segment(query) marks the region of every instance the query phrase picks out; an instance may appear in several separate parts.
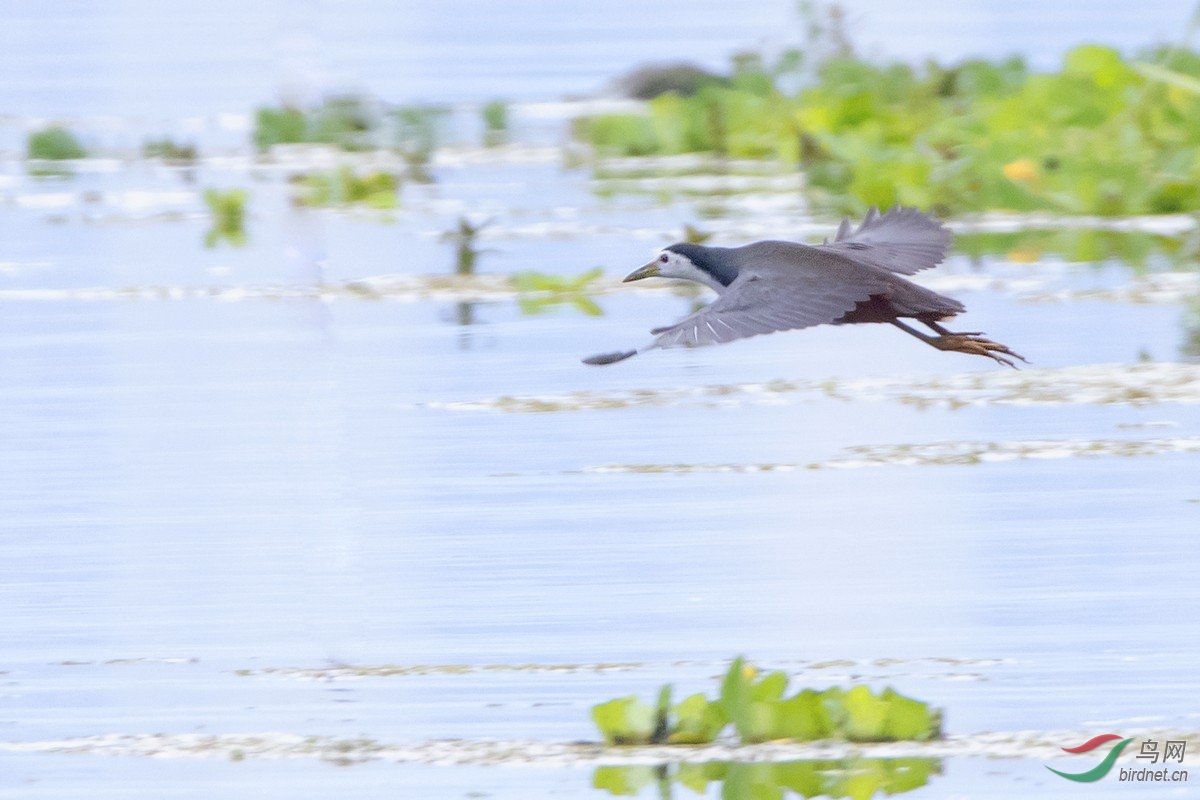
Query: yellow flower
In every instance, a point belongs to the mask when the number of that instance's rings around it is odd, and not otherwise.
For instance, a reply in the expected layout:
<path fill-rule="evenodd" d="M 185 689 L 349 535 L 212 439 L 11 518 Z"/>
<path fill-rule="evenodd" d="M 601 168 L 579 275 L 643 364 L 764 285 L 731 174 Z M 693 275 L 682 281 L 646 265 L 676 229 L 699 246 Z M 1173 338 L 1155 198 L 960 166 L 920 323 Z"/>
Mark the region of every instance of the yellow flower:
<path fill-rule="evenodd" d="M 1036 183 L 1040 177 L 1037 167 L 1033 161 L 1029 159 L 1020 159 L 1011 162 L 1005 165 L 1002 170 L 1004 176 L 1011 181 L 1018 182 L 1023 182 Z"/>
<path fill-rule="evenodd" d="M 1007 253 L 1006 257 L 1009 262 L 1014 263 L 1036 263 L 1041 257 L 1041 253 L 1033 248 L 1029 247 L 1018 246 Z"/>

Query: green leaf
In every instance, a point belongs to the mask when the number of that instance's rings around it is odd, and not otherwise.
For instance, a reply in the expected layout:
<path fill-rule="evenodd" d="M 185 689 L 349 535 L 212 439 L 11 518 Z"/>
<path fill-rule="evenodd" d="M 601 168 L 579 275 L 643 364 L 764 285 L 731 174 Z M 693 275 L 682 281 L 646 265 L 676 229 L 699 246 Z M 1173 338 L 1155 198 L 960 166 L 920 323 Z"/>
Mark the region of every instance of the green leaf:
<path fill-rule="evenodd" d="M 655 709 L 639 700 L 634 694 L 594 706 L 592 710 L 593 718 L 604 736 L 607 745 L 633 745 L 650 743 L 655 727 Z"/>
<path fill-rule="evenodd" d="M 866 686 L 857 686 L 844 693 L 841 702 L 846 711 L 846 719 L 844 727 L 845 737 L 851 741 L 881 741 L 885 739 L 885 724 L 890 704 L 883 699 L 875 697 Z"/>
<path fill-rule="evenodd" d="M 672 709 L 675 722 L 667 742 L 674 744 L 704 744 L 713 742 L 729 721 L 721 703 L 709 701 L 702 692 L 687 697 Z"/>
<path fill-rule="evenodd" d="M 768 674 L 751 687 L 750 698 L 756 702 L 774 702 L 780 700 L 786 690 L 788 681 L 787 675 L 781 670 Z"/>
<path fill-rule="evenodd" d="M 781 737 L 802 741 L 811 741 L 828 738 L 834 733 L 834 725 L 819 693 L 806 688 L 795 696 L 780 703 L 779 733 Z"/>
<path fill-rule="evenodd" d="M 911 740 L 922 741 L 937 737 L 940 733 L 940 724 L 935 724 L 934 714 L 929 708 L 927 704 L 902 695 L 889 688 L 882 693 L 881 698 L 888 706 L 882 732 L 883 737 L 892 740 Z"/>

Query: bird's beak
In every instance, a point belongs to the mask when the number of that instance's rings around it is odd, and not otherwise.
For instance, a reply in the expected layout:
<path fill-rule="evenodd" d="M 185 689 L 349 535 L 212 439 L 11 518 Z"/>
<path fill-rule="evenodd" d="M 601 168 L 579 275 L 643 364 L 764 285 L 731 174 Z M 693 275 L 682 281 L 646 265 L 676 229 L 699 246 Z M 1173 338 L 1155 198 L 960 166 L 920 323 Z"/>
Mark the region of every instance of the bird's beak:
<path fill-rule="evenodd" d="M 660 272 L 657 261 L 652 261 L 633 272 L 623 279 L 623 282 L 630 282 L 652 277 L 659 276 Z"/>

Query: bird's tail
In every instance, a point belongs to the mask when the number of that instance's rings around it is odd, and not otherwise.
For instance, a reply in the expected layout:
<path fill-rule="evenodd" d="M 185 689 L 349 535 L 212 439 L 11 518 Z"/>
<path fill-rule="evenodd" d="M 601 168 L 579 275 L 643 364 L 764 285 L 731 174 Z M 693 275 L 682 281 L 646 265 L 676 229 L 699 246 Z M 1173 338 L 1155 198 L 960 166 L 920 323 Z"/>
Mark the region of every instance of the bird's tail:
<path fill-rule="evenodd" d="M 606 365 L 616 363 L 637 355 L 639 351 L 635 350 L 621 351 L 597 355 L 582 359 L 583 363 L 591 365 Z"/>

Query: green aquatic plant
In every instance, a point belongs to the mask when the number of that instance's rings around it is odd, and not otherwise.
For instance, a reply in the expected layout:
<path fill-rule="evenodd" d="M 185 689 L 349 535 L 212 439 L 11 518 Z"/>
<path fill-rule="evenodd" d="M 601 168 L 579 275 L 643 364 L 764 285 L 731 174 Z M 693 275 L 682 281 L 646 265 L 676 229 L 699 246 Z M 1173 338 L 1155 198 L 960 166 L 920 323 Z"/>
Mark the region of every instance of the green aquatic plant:
<path fill-rule="evenodd" d="M 399 107 L 391 110 L 388 115 L 391 146 L 406 162 L 408 169 L 408 178 L 419 183 L 430 183 L 433 179 L 429 169 L 433 154 L 441 139 L 442 122 L 448 114 L 448 110 L 439 106 L 415 105 Z"/>
<path fill-rule="evenodd" d="M 256 110 L 253 138 L 255 146 L 260 152 L 268 150 L 272 146 L 278 144 L 294 144 L 309 141 L 308 134 L 309 122 L 304 112 L 294 107 L 273 108 L 261 107 Z"/>
<path fill-rule="evenodd" d="M 144 142 L 142 148 L 142 156 L 147 159 L 160 159 L 165 162 L 186 165 L 194 163 L 197 157 L 197 151 L 195 146 L 191 144 L 180 144 L 167 137 L 159 139 L 149 139 Z"/>
<path fill-rule="evenodd" d="M 277 144 L 318 143 L 333 145 L 345 150 L 354 151 L 368 150 L 381 146 L 381 117 L 373 101 L 357 95 L 341 95 L 328 98 L 319 105 L 310 109 L 301 109 L 293 106 L 257 108 L 255 118 L 254 143 L 259 151 L 265 151 Z"/>
<path fill-rule="evenodd" d="M 245 207 L 248 197 L 247 191 L 240 189 L 236 189 L 224 191 L 210 188 L 204 191 L 203 198 L 209 208 L 212 219 L 212 224 L 204 239 L 205 247 L 213 248 L 223 240 L 236 247 L 244 246 L 247 242 L 247 236 L 245 230 Z"/>
<path fill-rule="evenodd" d="M 573 131 L 602 156 L 640 156 L 703 152 L 743 159 L 767 159 L 804 171 L 809 195 L 830 208 L 855 214 L 872 205 L 885 207 L 898 203 L 935 209 L 942 214 L 995 209 L 1098 215 L 1159 214 L 1200 210 L 1200 54 L 1176 50 L 1153 51 L 1131 61 L 1110 48 L 1087 44 L 1068 52 L 1059 71 L 1035 74 L 1019 59 L 996 61 L 974 60 L 951 66 L 930 64 L 918 69 L 900 64 L 875 64 L 839 50 L 817 66 L 806 83 L 795 90 L 781 90 L 780 69 L 747 60 L 725 85 L 708 86 L 693 95 L 663 94 L 648 101 L 643 114 L 602 115 L 577 121 Z"/>
<path fill-rule="evenodd" d="M 398 205 L 399 177 L 392 172 L 376 171 L 361 175 L 349 167 L 342 167 L 334 172 L 311 174 L 292 179 L 296 188 L 295 201 L 301 205 L 320 207 L 360 205 L 376 209 L 392 209 Z"/>
<path fill-rule="evenodd" d="M 786 697 L 788 678 L 784 672 L 772 672 L 762 676 L 740 657 L 734 660 L 722 681 L 718 700 L 709 700 L 703 694 L 693 695 L 673 707 L 669 702 L 670 686 L 662 688 L 657 711 L 631 695 L 593 707 L 593 718 L 608 744 L 700 744 L 712 742 L 731 721 L 743 745 L 778 740 L 807 741 L 836 738 L 859 742 L 923 741 L 941 736 L 941 712 L 887 688 L 877 695 L 864 685 L 845 689 L 834 687 L 821 691 L 806 689 Z"/>
<path fill-rule="evenodd" d="M 588 316 L 601 316 L 602 310 L 588 295 L 589 286 L 603 274 L 603 269 L 598 267 L 576 276 L 566 277 L 531 271 L 516 273 L 511 278 L 512 287 L 520 293 L 518 304 L 523 314 L 538 314 L 561 305 L 569 305 Z"/>
<path fill-rule="evenodd" d="M 484 105 L 481 112 L 485 128 L 484 135 L 484 145 L 490 147 L 505 143 L 508 139 L 509 127 L 509 107 L 505 101 L 499 99 L 490 101 Z"/>
<path fill-rule="evenodd" d="M 67 160 L 80 159 L 86 157 L 86 151 L 75 135 L 69 130 L 64 127 L 55 125 L 30 133 L 27 140 L 27 155 L 29 159 L 42 160 Z"/>
<path fill-rule="evenodd" d="M 349 151 L 362 151 L 376 148 L 382 144 L 379 137 L 380 123 L 379 115 L 373 103 L 365 98 L 357 95 L 345 95 L 329 98 L 311 114 L 310 124 L 314 141 L 334 145 Z"/>
<path fill-rule="evenodd" d="M 762 800 L 766 798 L 781 798 L 789 793 L 805 798 L 821 797 L 866 800 L 877 795 L 897 795 L 926 786 L 931 777 L 942 773 L 941 760 L 924 758 L 901 758 L 891 759 L 859 758 L 842 760 L 805 760 L 761 763 L 727 762 L 681 763 L 674 766 L 664 765 L 600 766 L 593 771 L 592 786 L 615 796 L 636 796 L 649 786 L 657 785 L 660 797 L 672 797 L 672 786 L 679 785 L 698 795 L 717 796 L 730 800 Z M 719 786 L 716 792 L 709 792 L 712 784 Z"/>
<path fill-rule="evenodd" d="M 459 218 L 455 228 L 442 234 L 439 240 L 455 244 L 455 272 L 459 275 L 474 275 L 476 261 L 481 251 L 477 245 L 478 237 L 485 228 L 491 224 L 491 220 L 476 223 L 464 216 Z"/>

